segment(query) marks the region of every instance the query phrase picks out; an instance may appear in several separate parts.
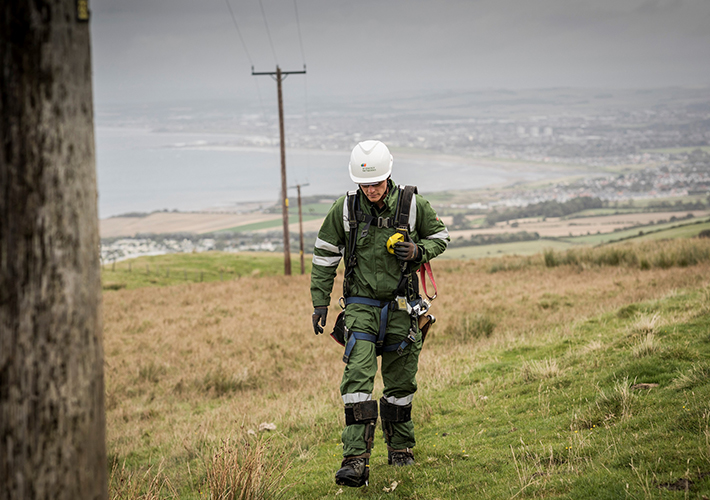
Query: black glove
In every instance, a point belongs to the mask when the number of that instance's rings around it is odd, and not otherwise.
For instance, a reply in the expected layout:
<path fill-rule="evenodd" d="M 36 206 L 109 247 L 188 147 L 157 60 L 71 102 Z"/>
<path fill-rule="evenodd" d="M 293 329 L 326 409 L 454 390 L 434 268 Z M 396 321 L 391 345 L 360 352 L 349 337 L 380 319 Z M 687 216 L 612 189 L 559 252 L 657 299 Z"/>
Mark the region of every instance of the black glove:
<path fill-rule="evenodd" d="M 396 257 L 401 260 L 406 261 L 416 261 L 420 260 L 421 256 L 421 250 L 414 242 L 410 241 L 404 241 L 395 243 L 394 248 L 394 252 Z"/>
<path fill-rule="evenodd" d="M 316 307 L 313 312 L 312 319 L 314 331 L 316 335 L 324 332 L 323 328 L 326 324 L 326 321 L 328 309 L 327 307 Z M 317 324 L 320 320 L 320 326 Z"/>

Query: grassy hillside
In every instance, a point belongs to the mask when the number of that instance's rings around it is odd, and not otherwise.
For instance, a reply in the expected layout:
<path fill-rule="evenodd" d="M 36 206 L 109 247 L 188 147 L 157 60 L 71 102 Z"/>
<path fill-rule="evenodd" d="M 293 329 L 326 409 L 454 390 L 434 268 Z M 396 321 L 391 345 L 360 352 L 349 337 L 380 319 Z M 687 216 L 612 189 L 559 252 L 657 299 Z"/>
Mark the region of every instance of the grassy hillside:
<path fill-rule="evenodd" d="M 647 268 L 605 257 L 606 248 L 592 250 L 588 260 L 547 266 L 543 255 L 469 261 L 443 260 L 434 263 L 440 293 L 433 310 L 438 319 L 422 352 L 413 416 L 417 429 L 416 466 L 397 470 L 386 465 L 386 451 L 378 430 L 369 487 L 355 490 L 336 486 L 332 477 L 340 462 L 340 434 L 344 418 L 337 387 L 342 373 L 341 348 L 326 336 L 315 337 L 310 326 L 309 276 L 245 276 L 237 280 L 113 291 L 104 295 L 107 424 L 112 498 L 215 498 L 241 482 L 252 480 L 252 490 L 283 491 L 283 498 L 593 498 L 702 498 L 710 493 L 710 241 L 688 240 L 653 244 L 655 253 L 705 256 L 692 265 L 681 259 L 654 260 L 649 253 Z M 381 394 L 382 382 L 377 377 L 375 395 Z M 339 309 L 331 307 L 329 327 Z"/>
<path fill-rule="evenodd" d="M 133 289 L 143 287 L 159 287 L 194 283 L 236 280 L 246 276 L 269 276 L 284 275 L 284 253 L 252 252 L 231 253 L 214 251 L 197 253 L 176 253 L 152 256 L 144 256 L 116 263 L 105 264 L 102 269 L 103 290 Z M 300 258 L 298 254 L 291 254 L 292 274 L 300 274 Z M 305 273 L 310 273 L 311 258 L 304 258 Z"/>

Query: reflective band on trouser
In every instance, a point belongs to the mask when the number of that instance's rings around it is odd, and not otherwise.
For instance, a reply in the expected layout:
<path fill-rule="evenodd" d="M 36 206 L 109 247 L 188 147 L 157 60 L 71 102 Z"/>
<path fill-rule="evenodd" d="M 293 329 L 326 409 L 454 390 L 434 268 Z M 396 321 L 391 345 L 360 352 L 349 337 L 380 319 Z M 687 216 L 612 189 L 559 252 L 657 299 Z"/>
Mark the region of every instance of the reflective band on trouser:
<path fill-rule="evenodd" d="M 343 404 L 354 404 L 360 402 L 368 401 L 372 400 L 372 393 L 349 393 L 342 395 Z"/>
<path fill-rule="evenodd" d="M 412 403 L 414 394 L 409 395 L 402 398 L 397 398 L 393 396 L 382 396 L 388 403 L 399 406 L 405 406 Z"/>
<path fill-rule="evenodd" d="M 313 258 L 312 263 L 318 265 L 325 267 L 337 267 L 343 257 L 339 255 L 331 257 L 326 257 L 314 255 Z"/>

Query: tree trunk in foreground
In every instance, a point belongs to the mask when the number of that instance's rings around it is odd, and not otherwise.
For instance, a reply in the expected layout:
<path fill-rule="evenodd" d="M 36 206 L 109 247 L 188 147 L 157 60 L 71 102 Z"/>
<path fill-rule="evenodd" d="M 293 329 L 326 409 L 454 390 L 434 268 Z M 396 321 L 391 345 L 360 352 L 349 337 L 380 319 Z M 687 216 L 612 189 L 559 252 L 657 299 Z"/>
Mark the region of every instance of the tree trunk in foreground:
<path fill-rule="evenodd" d="M 101 298 L 89 31 L 86 0 L 3 0 L 0 5 L 0 253 L 0 500 L 47 499 L 103 499 L 107 498 L 103 365 L 100 304 Z"/>

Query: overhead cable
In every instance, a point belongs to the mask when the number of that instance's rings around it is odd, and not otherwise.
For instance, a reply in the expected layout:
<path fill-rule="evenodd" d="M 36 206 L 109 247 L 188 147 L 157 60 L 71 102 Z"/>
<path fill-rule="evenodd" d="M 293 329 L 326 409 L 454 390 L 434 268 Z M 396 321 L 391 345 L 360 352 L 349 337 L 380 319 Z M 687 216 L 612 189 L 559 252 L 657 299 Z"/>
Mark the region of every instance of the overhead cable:
<path fill-rule="evenodd" d="M 254 64 L 243 37 L 238 25 L 237 19 L 229 2 L 229 0 L 224 0 L 227 6 L 231 16 L 234 25 L 240 40 L 245 53 L 246 54 L 252 68 L 254 67 Z M 266 121 L 266 113 L 259 85 L 257 80 L 253 79 L 255 82 L 258 97 L 264 120 Z"/>
<path fill-rule="evenodd" d="M 298 33 L 299 41 L 302 57 L 304 68 L 306 64 L 306 62 L 301 32 L 300 23 L 298 13 L 297 3 L 296 0 L 293 0 L 296 20 L 297 24 Z"/>
<path fill-rule="evenodd" d="M 224 0 L 228 8 L 235 27 L 245 52 L 250 62 L 251 66 L 255 66 L 254 65 L 253 61 L 248 51 L 237 22 L 236 18 L 229 2 L 229 0 Z"/>
<path fill-rule="evenodd" d="M 262 0 L 259 0 L 260 8 L 261 6 L 261 11 L 265 26 L 272 52 L 272 53 L 277 66 L 278 64 L 278 59 L 275 52 L 274 46 L 270 32 L 264 9 Z"/>

